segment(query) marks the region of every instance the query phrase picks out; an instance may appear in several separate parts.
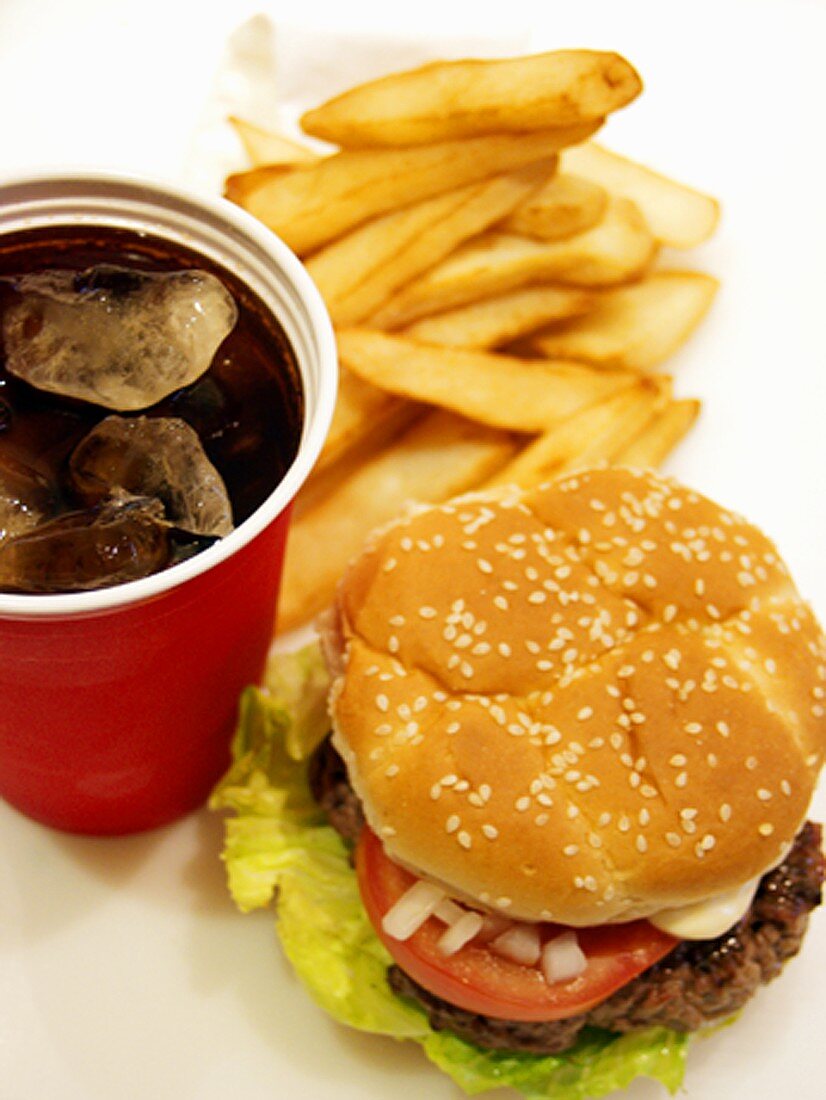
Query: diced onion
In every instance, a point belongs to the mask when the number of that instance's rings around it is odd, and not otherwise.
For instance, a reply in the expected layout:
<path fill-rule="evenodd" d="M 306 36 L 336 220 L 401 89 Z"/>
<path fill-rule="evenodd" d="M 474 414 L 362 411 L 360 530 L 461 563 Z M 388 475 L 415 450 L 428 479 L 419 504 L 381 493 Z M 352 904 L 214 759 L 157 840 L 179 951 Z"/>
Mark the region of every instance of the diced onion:
<path fill-rule="evenodd" d="M 382 927 L 387 935 L 403 942 L 416 932 L 435 911 L 446 895 L 442 889 L 430 883 L 419 880 L 405 892 L 384 916 L 382 920 Z"/>
<path fill-rule="evenodd" d="M 501 956 L 517 963 L 533 967 L 539 960 L 541 952 L 541 942 L 538 928 L 534 925 L 525 923 L 518 923 L 496 937 L 491 943 L 491 949 Z"/>
<path fill-rule="evenodd" d="M 439 904 L 435 910 L 433 915 L 447 925 L 452 926 L 466 914 L 467 910 L 449 898 L 445 897 Z"/>
<path fill-rule="evenodd" d="M 514 922 L 507 918 L 499 914 L 490 913 L 484 915 L 482 928 L 479 934 L 479 942 L 483 944 L 487 944 L 512 926 Z"/>
<path fill-rule="evenodd" d="M 543 973 L 548 984 L 570 980 L 578 976 L 586 969 L 587 963 L 586 957 L 579 946 L 575 932 L 569 931 L 547 942 L 542 950 L 541 959 L 541 965 Z"/>
<path fill-rule="evenodd" d="M 481 914 L 471 911 L 466 911 L 457 921 L 448 927 L 437 943 L 437 947 L 442 955 L 449 956 L 457 952 L 476 936 L 482 926 L 483 920 Z"/>

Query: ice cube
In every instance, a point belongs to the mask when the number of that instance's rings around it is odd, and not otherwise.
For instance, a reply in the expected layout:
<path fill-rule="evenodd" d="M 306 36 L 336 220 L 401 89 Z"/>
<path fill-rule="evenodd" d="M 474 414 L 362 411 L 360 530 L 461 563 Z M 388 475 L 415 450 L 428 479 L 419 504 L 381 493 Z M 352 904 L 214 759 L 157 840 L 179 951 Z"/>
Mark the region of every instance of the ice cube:
<path fill-rule="evenodd" d="M 163 507 L 158 501 L 138 498 L 113 500 L 87 511 L 66 513 L 0 545 L 0 590 L 35 594 L 80 591 L 102 588 L 140 578 L 162 569 L 170 559 L 169 527 L 163 518 Z"/>
<path fill-rule="evenodd" d="M 29 531 L 50 514 L 55 504 L 55 495 L 47 479 L 26 464 L 10 455 L 0 455 L 0 546 L 8 539 Z"/>
<path fill-rule="evenodd" d="M 87 503 L 99 501 L 116 488 L 138 496 L 157 497 L 164 504 L 167 521 L 183 530 L 200 535 L 225 536 L 233 529 L 231 504 L 222 477 L 206 456 L 196 432 L 180 418 L 148 417 L 125 418 L 113 414 L 100 422 L 78 444 L 70 459 L 70 477 L 74 491 Z"/>
<path fill-rule="evenodd" d="M 206 373 L 218 347 L 236 323 L 238 311 L 234 300 L 220 280 L 206 271 L 188 270 L 160 273 L 139 272 L 110 265 L 100 265 L 81 272 L 58 270 L 23 276 L 16 283 L 17 294 L 5 310 L 2 327 L 8 370 L 37 388 L 125 412 L 146 408 Z"/>

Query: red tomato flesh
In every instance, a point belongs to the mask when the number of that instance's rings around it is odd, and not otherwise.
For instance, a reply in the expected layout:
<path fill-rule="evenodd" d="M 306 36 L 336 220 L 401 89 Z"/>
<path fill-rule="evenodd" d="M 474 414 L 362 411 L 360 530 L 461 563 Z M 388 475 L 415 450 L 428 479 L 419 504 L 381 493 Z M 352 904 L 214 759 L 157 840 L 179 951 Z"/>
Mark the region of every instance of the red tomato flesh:
<path fill-rule="evenodd" d="M 374 929 L 397 964 L 421 986 L 442 999 L 467 1011 L 503 1019 L 529 1021 L 550 1021 L 576 1015 L 597 1004 L 670 952 L 679 941 L 642 919 L 628 923 L 574 929 L 587 960 L 586 970 L 575 979 L 548 984 L 539 968 L 516 963 L 497 954 L 486 945 L 473 941 L 448 958 L 436 946 L 447 926 L 432 916 L 410 938 L 402 942 L 387 935 L 382 928 L 382 918 L 416 881 L 416 877 L 389 859 L 376 835 L 367 827 L 362 830 L 356 851 L 356 866 L 362 899 Z M 544 924 L 540 926 L 543 941 L 568 930 L 563 925 Z"/>

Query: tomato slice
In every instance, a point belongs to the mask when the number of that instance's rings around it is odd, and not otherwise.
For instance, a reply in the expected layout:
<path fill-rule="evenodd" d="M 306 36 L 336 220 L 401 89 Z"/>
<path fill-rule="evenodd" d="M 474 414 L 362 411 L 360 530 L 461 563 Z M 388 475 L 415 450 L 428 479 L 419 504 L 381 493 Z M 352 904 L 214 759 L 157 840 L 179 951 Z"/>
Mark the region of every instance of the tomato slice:
<path fill-rule="evenodd" d="M 405 942 L 388 936 L 381 927 L 382 918 L 417 878 L 388 858 L 377 836 L 367 827 L 362 830 L 356 852 L 356 866 L 361 894 L 370 920 L 388 951 L 401 968 L 421 986 L 442 999 L 467 1011 L 503 1019 L 529 1021 L 550 1021 L 578 1014 L 601 1002 L 674 948 L 679 941 L 643 920 L 619 924 L 576 929 L 579 943 L 588 960 L 586 970 L 575 979 L 548 984 L 539 968 L 523 965 L 504 958 L 483 944 L 473 941 L 447 958 L 436 947 L 446 925 L 432 917 Z M 542 925 L 544 939 L 567 930 L 562 925 Z"/>

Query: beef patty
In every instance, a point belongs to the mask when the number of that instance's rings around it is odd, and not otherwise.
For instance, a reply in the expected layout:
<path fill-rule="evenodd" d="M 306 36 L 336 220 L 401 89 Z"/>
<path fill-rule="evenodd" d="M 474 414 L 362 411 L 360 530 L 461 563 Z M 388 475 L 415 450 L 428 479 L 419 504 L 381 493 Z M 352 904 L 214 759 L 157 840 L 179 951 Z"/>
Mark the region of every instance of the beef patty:
<path fill-rule="evenodd" d="M 434 1030 L 447 1029 L 483 1048 L 555 1054 L 573 1045 L 584 1026 L 596 1027 L 619 1033 L 660 1025 L 679 1031 L 690 1031 L 738 1011 L 760 986 L 778 975 L 785 961 L 798 953 L 811 910 L 820 904 L 825 870 L 820 825 L 806 823 L 782 863 L 763 877 L 751 906 L 743 918 L 723 935 L 712 940 L 684 941 L 665 957 L 590 1011 L 564 1020 L 545 1022 L 516 1022 L 475 1014 L 454 1006 L 425 990 L 396 965 L 388 969 L 388 983 L 397 994 L 416 1000 L 424 1007 Z M 365 820 L 360 803 L 348 780 L 345 765 L 328 739 L 317 752 L 310 771 L 312 792 L 341 834 L 354 842 Z"/>

